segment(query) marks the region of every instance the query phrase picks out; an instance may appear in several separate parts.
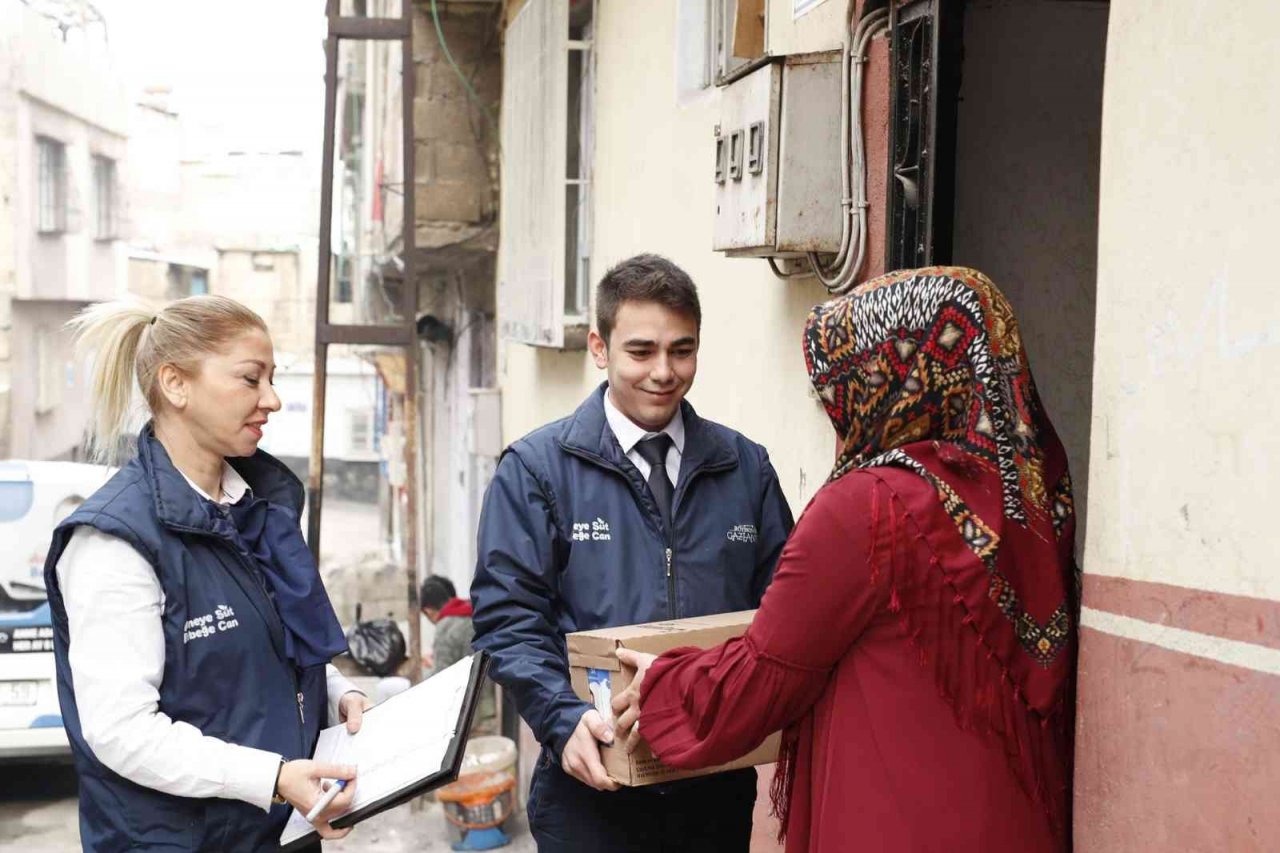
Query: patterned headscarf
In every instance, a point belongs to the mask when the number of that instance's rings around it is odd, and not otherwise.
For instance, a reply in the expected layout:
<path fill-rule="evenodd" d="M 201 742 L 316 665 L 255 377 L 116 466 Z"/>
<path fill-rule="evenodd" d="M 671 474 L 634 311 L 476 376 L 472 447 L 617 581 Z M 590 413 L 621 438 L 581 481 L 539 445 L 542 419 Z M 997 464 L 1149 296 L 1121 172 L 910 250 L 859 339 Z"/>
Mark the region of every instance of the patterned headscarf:
<path fill-rule="evenodd" d="M 1039 799 L 1059 801 L 1070 774 L 1050 756 L 1032 757 L 1052 750 L 1031 729 L 1051 730 L 1069 743 L 1077 596 L 1072 555 L 1073 505 L 1065 453 L 1037 395 L 1016 319 L 1006 298 L 986 276 L 972 269 L 937 267 L 888 273 L 813 309 L 805 328 L 804 349 L 811 380 L 838 434 L 839 452 L 831 480 L 858 469 L 897 466 L 916 473 L 931 485 L 934 500 L 901 509 L 931 530 L 934 564 L 892 577 L 894 603 L 921 651 L 936 661 L 940 688 L 951 700 L 962 725 L 1002 733 L 1019 777 Z M 956 485 L 968 481 L 1000 497 L 999 511 L 988 507 L 985 518 L 965 504 Z M 871 520 L 888 528 L 888 540 L 905 535 L 891 508 L 885 517 Z M 954 536 L 940 534 L 940 525 L 953 527 L 965 544 L 946 551 Z M 882 562 L 894 567 L 893 544 Z M 859 509 L 869 515 L 881 515 L 880 507 Z"/>
<path fill-rule="evenodd" d="M 1057 443 L 1039 402 L 1016 320 L 1005 297 L 985 275 L 972 269 L 939 267 L 887 274 L 812 310 L 805 332 L 805 355 L 810 377 L 843 443 L 831 480 L 853 468 L 884 463 L 889 452 L 915 441 L 938 440 L 952 443 L 999 468 L 1006 517 L 1021 522 L 1049 508 L 1043 475 L 1045 454 L 1042 438 Z"/>

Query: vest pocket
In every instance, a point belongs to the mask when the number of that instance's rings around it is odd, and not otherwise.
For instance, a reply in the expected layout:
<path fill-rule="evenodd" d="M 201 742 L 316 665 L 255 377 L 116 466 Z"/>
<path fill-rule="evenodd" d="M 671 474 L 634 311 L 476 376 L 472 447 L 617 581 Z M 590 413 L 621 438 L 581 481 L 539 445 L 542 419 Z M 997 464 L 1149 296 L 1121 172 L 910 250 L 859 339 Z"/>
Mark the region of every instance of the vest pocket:
<path fill-rule="evenodd" d="M 130 840 L 132 848 L 144 848 L 198 850 L 203 839 L 206 824 L 205 805 L 203 800 L 174 797 L 142 788 L 142 796 L 130 797 L 126 806 L 129 822 L 132 826 Z"/>

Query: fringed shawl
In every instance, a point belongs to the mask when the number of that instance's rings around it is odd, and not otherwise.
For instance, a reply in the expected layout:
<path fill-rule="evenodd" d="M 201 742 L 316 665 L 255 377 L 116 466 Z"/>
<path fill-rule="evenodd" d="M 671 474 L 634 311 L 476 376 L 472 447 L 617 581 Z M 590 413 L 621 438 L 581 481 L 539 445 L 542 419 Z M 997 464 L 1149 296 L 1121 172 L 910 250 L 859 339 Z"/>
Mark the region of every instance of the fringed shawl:
<path fill-rule="evenodd" d="M 895 465 L 916 473 L 931 486 L 913 507 L 886 499 L 870 507 L 852 507 L 871 527 L 872 582 L 886 584 L 887 599 L 962 727 L 1001 743 L 1013 773 L 1030 796 L 1043 805 L 1056 830 L 1066 833 L 1068 821 L 1078 587 L 1072 554 L 1074 524 L 1071 486 L 1064 450 L 1040 402 L 1012 310 L 1004 296 L 985 275 L 970 269 L 940 267 L 886 274 L 814 309 L 806 324 L 803 347 L 811 379 L 841 442 L 832 480 L 853 470 Z M 787 731 L 775 781 L 774 803 L 784 828 L 798 731 Z M 920 531 L 933 555 L 927 564 L 902 559 L 908 529 L 903 517 L 940 520 Z M 1000 491 L 1002 512 L 981 517 L 961 499 L 966 487 Z"/>

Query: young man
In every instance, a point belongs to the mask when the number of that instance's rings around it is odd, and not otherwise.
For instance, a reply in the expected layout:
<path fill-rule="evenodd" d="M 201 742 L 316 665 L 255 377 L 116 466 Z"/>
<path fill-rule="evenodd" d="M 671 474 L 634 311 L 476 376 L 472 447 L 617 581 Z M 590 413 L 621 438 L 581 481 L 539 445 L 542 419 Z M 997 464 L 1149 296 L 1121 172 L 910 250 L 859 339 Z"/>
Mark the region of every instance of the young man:
<path fill-rule="evenodd" d="M 529 798 L 529 823 L 541 853 L 608 851 L 747 851 L 757 783 L 754 769 L 648 787 L 620 789 L 603 771 L 598 745 L 614 740 L 608 721 L 574 694 L 569 681 L 564 635 L 572 631 L 757 608 L 793 521 L 765 449 L 726 427 L 700 418 L 684 399 L 696 375 L 701 313 L 695 286 L 686 273 L 665 258 L 641 254 L 607 271 L 597 289 L 597 329 L 588 336 L 592 358 L 609 378 L 570 415 L 515 442 L 503 455 L 486 496 L 479 527 L 477 572 L 472 585 L 476 648 L 492 653 L 491 676 L 513 693 L 521 714 L 543 747 Z"/>

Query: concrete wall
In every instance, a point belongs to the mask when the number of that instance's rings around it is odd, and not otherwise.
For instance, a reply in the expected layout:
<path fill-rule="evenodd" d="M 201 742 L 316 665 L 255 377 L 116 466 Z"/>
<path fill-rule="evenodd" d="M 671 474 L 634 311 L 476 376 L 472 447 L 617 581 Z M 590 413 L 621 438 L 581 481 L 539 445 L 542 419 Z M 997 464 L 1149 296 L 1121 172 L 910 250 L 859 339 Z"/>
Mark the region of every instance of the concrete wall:
<path fill-rule="evenodd" d="M 16 58 L 15 81 L 18 93 L 16 161 L 17 165 L 16 252 L 15 294 L 20 298 L 98 300 L 123 294 L 127 263 L 124 245 L 118 240 L 98 240 L 95 235 L 92 155 L 102 155 L 122 163 L 125 157 L 128 112 L 122 84 L 107 59 L 88 43 L 64 44 L 46 20 L 24 6 L 17 16 L 3 23 L 19 27 L 20 50 Z M 36 136 L 48 136 L 66 145 L 66 233 L 46 235 L 36 233 L 37 189 L 37 159 Z M 117 173 L 117 208 L 122 211 L 124 184 Z"/>
<path fill-rule="evenodd" d="M 130 209 L 128 239 L 132 248 L 158 252 L 173 252 L 183 248 L 179 242 L 184 220 L 200 214 L 199 207 L 184 204 L 183 128 L 180 116 L 167 108 L 164 97 L 155 95 L 133 104 L 130 113 L 130 137 L 128 155 L 123 174 L 130 188 Z"/>
<path fill-rule="evenodd" d="M 1042 399 L 1068 451 L 1082 523 L 1087 501 L 1097 239 L 1097 196 L 1103 71 L 1108 10 L 1106 4 L 1058 2 L 1054 0 L 970 0 L 964 13 L 964 58 L 957 130 L 956 193 L 953 262 L 983 270 L 1000 286 L 1015 307 Z M 1077 530 L 1079 542 L 1084 542 L 1085 524 Z"/>
<path fill-rule="evenodd" d="M 278 361 L 304 359 L 314 350 L 314 333 L 315 279 L 303 279 L 301 272 L 305 265 L 314 270 L 314 262 L 306 265 L 303 251 L 297 248 L 266 250 L 224 248 L 220 250 L 211 292 L 236 299 L 260 314 L 269 326 Z"/>
<path fill-rule="evenodd" d="M 497 186 L 496 120 L 501 88 L 501 72 L 496 9 L 460 4 L 440 4 L 441 21 L 452 55 L 469 78 L 482 103 L 492 108 L 491 116 L 471 98 L 441 50 L 428 3 L 415 2 L 413 21 L 415 84 L 413 112 L 415 144 L 415 222 L 417 247 L 428 249 L 442 247 L 474 235 L 496 216 Z"/>
<path fill-rule="evenodd" d="M 72 372 L 61 405 L 46 413 L 35 413 L 34 342 L 41 330 L 54 330 L 88 300 L 111 298 L 124 292 L 127 257 L 121 240 L 97 240 L 94 227 L 92 155 L 104 155 L 119 162 L 124 159 L 127 108 L 120 79 L 106 55 L 105 45 L 83 37 L 64 42 L 50 22 L 22 3 L 0 3 L 0 457 L 22 455 L 37 458 L 68 455 L 78 443 L 83 419 L 83 388 L 76 392 L 81 377 Z M 35 135 L 48 135 L 66 144 L 67 232 L 57 235 L 36 234 L 37 149 Z M 122 226 L 126 204 L 123 178 L 117 173 L 117 217 Z M 71 357 L 61 336 L 50 352 L 51 360 Z"/>
<path fill-rule="evenodd" d="M 13 300 L 13 329 L 11 343 L 15 368 L 12 379 L 12 413 L 10 443 L 10 456 L 22 459 L 64 459 L 79 458 L 85 425 L 89 415 L 89 365 L 75 360 L 70 334 L 61 327 L 87 303 L 58 300 L 51 301 Z M 36 411 L 39 362 L 36 343 L 41 338 L 50 346 L 47 351 L 59 390 L 60 401 L 48 411 Z"/>
<path fill-rule="evenodd" d="M 1273 33 L 1279 20 L 1274 4 L 1261 0 L 1208 4 L 1191 0 L 1112 0 L 1108 40 L 1103 122 L 1090 502 L 1077 754 L 1077 848 L 1090 851 L 1271 850 L 1280 845 L 1280 817 L 1272 795 L 1280 784 L 1280 573 L 1274 568 L 1280 542 L 1271 499 L 1280 461 L 1280 401 L 1271 384 L 1280 360 L 1280 306 L 1273 269 L 1274 233 L 1280 210 L 1273 142 L 1280 133 L 1280 101 L 1275 96 Z"/>
<path fill-rule="evenodd" d="M 775 55 L 838 49 L 842 44 L 843 28 L 848 15 L 848 0 L 823 0 L 797 17 L 794 13 L 796 0 L 766 0 L 768 52 Z"/>

